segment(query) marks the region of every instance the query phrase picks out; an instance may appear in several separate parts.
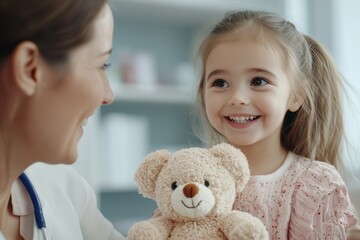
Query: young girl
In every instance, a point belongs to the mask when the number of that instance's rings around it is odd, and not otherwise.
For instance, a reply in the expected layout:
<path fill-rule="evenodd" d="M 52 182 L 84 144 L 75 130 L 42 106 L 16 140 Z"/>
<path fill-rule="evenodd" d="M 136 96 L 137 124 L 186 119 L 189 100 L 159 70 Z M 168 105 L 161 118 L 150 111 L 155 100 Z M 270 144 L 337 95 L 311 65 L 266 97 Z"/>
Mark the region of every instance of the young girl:
<path fill-rule="evenodd" d="M 202 74 L 198 92 L 202 115 L 203 137 L 210 145 L 225 141 L 240 148 L 247 157 L 252 177 L 243 192 L 239 193 L 234 204 L 234 209 L 249 212 L 263 221 L 272 239 L 346 239 L 346 229 L 355 225 L 357 220 L 351 210 L 351 205 L 347 189 L 336 168 L 341 161 L 339 146 L 344 132 L 342 119 L 341 98 L 342 80 L 327 52 L 312 38 L 299 32 L 293 24 L 273 14 L 259 11 L 243 11 L 230 14 L 215 26 L 202 43 L 199 50 L 202 66 Z"/>

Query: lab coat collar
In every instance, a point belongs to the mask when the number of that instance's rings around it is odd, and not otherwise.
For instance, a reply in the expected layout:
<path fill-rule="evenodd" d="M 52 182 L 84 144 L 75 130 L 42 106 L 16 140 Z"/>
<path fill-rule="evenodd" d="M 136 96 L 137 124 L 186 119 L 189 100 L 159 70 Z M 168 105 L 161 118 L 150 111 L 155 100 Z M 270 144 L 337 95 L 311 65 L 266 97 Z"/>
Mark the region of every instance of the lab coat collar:
<path fill-rule="evenodd" d="M 20 217 L 20 234 L 25 240 L 32 239 L 36 239 L 33 236 L 34 227 L 33 227 L 35 223 L 34 218 L 34 210 L 31 199 L 26 189 L 22 183 L 18 178 L 13 184 L 11 190 L 11 198 L 12 210 L 13 214 Z"/>
<path fill-rule="evenodd" d="M 34 209 L 32 204 L 31 199 L 26 189 L 22 183 L 18 178 L 13 184 L 11 190 L 11 200 L 13 212 L 14 215 L 19 216 L 33 215 L 34 213 Z"/>

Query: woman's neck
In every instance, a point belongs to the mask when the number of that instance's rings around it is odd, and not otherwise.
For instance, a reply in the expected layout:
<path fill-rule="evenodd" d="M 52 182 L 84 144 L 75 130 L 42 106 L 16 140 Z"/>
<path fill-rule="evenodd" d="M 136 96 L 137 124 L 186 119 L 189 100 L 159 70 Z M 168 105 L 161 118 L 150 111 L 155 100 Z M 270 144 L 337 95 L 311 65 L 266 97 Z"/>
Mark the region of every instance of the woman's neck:
<path fill-rule="evenodd" d="M 3 230 L 4 227 L 6 222 L 6 219 L 8 208 L 10 197 L 11 192 L 11 188 L 12 184 L 2 184 L 4 183 L 3 180 L 4 180 L 1 176 L 0 180 L 1 181 L 0 198 L 0 231 Z"/>
<path fill-rule="evenodd" d="M 4 226 L 5 222 L 5 217 L 7 212 L 10 196 L 12 183 L 13 181 L 10 175 L 9 167 L 5 158 L 5 156 L 1 155 L 0 158 L 0 230 L 2 230 Z M 4 151 L 0 151 L 2 154 L 3 152 Z"/>

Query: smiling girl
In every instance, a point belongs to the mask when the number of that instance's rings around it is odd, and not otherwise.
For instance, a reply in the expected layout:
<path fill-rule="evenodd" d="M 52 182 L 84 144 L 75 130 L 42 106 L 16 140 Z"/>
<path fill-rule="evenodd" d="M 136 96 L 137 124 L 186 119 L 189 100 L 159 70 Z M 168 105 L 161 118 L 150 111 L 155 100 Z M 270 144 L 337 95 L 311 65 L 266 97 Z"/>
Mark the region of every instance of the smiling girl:
<path fill-rule="evenodd" d="M 293 24 L 272 13 L 257 11 L 243 11 L 230 14 L 215 26 L 203 42 L 199 51 L 202 64 L 202 74 L 198 92 L 202 117 L 202 138 L 210 145 L 225 141 L 241 149 L 248 159 L 252 177 L 243 192 L 239 193 L 234 204 L 234 209 L 248 212 L 261 219 L 267 227 L 271 239 L 345 239 L 347 229 L 355 225 L 357 220 L 351 210 L 351 205 L 347 189 L 336 168 L 341 161 L 339 146 L 343 136 L 343 127 L 341 101 L 342 79 L 327 52 L 312 38 L 299 32 Z"/>

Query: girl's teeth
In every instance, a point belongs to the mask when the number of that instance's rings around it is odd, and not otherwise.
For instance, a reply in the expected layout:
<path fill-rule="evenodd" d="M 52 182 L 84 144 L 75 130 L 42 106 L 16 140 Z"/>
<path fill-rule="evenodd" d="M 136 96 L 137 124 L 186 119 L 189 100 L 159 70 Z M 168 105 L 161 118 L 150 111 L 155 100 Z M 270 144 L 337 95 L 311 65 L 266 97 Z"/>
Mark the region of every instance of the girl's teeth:
<path fill-rule="evenodd" d="M 246 123 L 255 119 L 257 117 L 255 116 L 241 116 L 231 117 L 230 115 L 229 119 L 237 123 Z"/>

